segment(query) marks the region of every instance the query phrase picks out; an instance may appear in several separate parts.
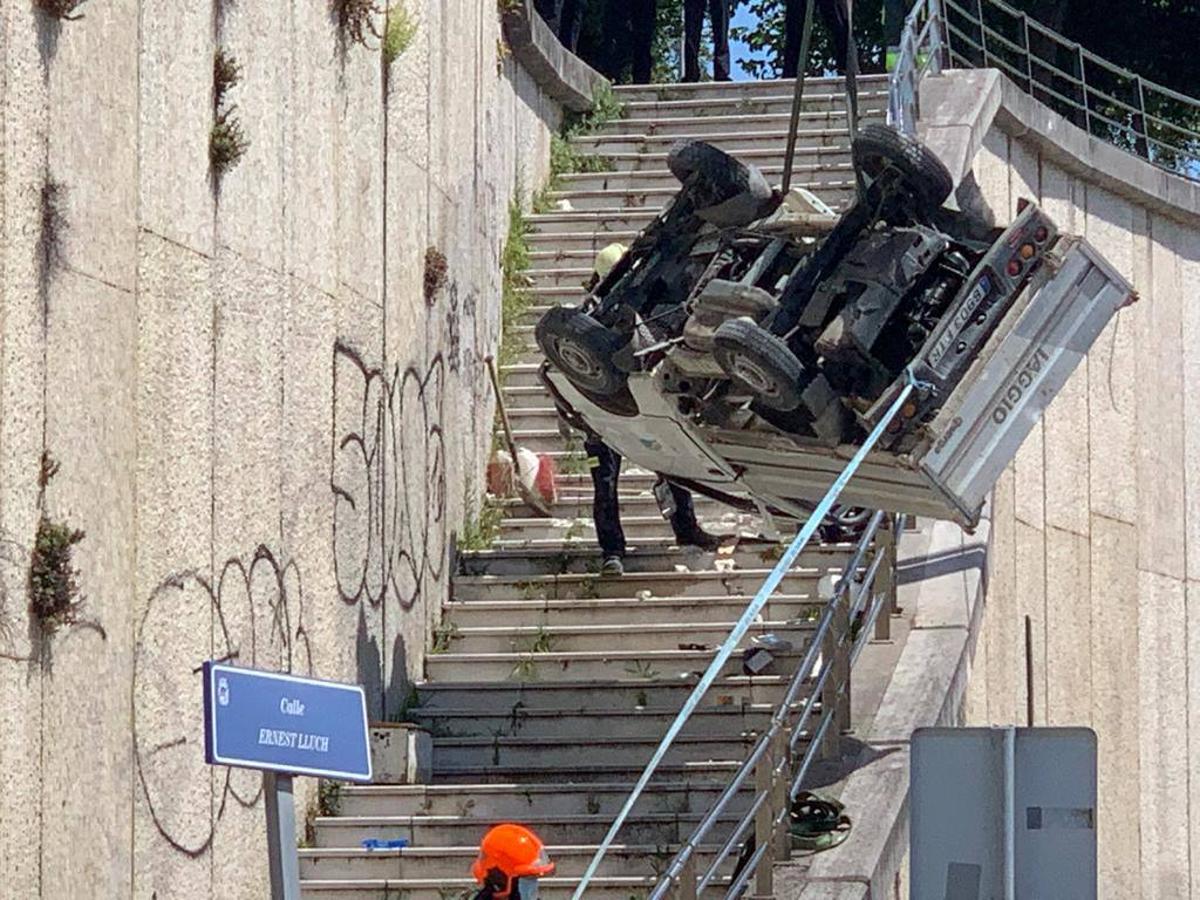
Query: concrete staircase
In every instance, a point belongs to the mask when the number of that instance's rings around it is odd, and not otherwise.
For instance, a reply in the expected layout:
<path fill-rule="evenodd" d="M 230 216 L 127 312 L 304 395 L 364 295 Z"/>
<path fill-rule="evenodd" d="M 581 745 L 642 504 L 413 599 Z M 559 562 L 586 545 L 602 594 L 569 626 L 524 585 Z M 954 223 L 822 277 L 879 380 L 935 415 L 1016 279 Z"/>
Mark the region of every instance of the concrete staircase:
<path fill-rule="evenodd" d="M 558 455 L 572 472 L 560 475 L 560 497 L 552 519 L 536 518 L 517 501 L 504 501 L 508 513 L 493 548 L 463 554 L 411 717 L 434 734 L 433 784 L 409 786 L 342 786 L 336 815 L 316 821 L 316 847 L 300 851 L 304 897 L 346 900 L 450 897 L 473 885 L 468 871 L 481 835 L 497 821 L 517 821 L 534 828 L 548 844 L 559 871 L 542 885 L 547 897 L 567 897 L 678 708 L 778 556 L 777 545 L 744 539 L 733 552 L 719 555 L 676 549 L 651 493 L 652 475 L 628 469 L 622 474 L 623 520 L 631 548 L 624 578 L 602 578 L 590 515 L 591 480 L 579 464 L 581 452 L 560 438 L 550 398 L 535 379 L 539 356 L 532 348 L 503 374 L 518 443 Z M 607 157 L 614 171 L 565 176 L 552 201 L 567 201 L 570 209 L 532 217 L 534 305 L 523 327 L 528 330 L 549 305 L 578 301 L 595 253 L 612 240 L 630 241 L 677 186 L 665 168 L 665 151 L 681 136 L 707 139 L 758 165 L 777 183 L 781 172 L 792 84 L 774 83 L 618 88 L 627 115 L 577 142 L 581 151 Z M 804 649 L 817 610 L 816 581 L 845 564 L 847 547 L 825 546 L 806 552 L 754 629 L 787 637 L 795 647 L 762 676 L 747 677 L 736 655 L 668 755 L 588 892 L 589 898 L 643 897 L 666 862 L 703 816 L 768 719 Z M 807 84 L 795 179 L 837 209 L 845 205 L 853 188 L 840 82 L 827 78 Z M 710 530 L 755 534 L 754 523 L 707 500 L 696 500 L 701 519 Z M 882 117 L 887 87 L 880 78 L 861 80 L 862 117 Z M 367 838 L 409 840 L 403 850 L 364 850 Z M 712 840 L 723 840 L 729 829 L 718 825 Z M 698 857 L 703 866 L 716 848 L 708 847 Z"/>

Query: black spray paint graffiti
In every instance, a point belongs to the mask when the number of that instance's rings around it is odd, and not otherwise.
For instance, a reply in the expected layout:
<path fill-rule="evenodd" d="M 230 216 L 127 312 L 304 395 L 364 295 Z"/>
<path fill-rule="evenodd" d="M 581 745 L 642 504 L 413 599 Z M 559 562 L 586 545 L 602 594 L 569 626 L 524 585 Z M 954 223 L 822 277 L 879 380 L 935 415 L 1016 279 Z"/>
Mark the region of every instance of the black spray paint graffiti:
<path fill-rule="evenodd" d="M 220 795 L 213 816 L 196 812 L 210 808 L 210 782 L 202 748 L 201 685 L 196 660 L 229 658 L 239 665 L 312 675 L 311 649 L 304 623 L 304 598 L 300 570 L 294 562 L 282 562 L 267 547 L 259 546 L 249 558 L 227 559 L 216 578 L 193 569 L 165 577 L 153 591 L 137 628 L 134 661 L 134 743 L 136 772 L 150 816 L 162 837 L 176 850 L 195 858 L 209 850 L 217 825 L 232 802 L 250 808 L 260 800 L 261 780 L 256 773 L 234 769 L 217 770 Z"/>
<path fill-rule="evenodd" d="M 333 426 L 331 487 L 334 499 L 333 536 L 335 569 L 340 598 L 349 605 L 365 600 L 376 608 L 392 597 L 407 610 L 442 577 L 445 566 L 446 464 L 442 427 L 446 369 L 441 355 L 436 356 L 423 374 L 414 367 L 387 372 L 368 366 L 354 349 L 339 341 L 333 351 Z"/>

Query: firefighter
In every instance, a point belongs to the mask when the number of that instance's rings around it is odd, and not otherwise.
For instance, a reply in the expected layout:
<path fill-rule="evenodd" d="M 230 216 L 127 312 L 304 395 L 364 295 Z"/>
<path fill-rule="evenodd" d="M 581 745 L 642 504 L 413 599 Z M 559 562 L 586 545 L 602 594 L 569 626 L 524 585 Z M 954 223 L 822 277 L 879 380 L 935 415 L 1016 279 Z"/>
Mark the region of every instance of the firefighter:
<path fill-rule="evenodd" d="M 472 866 L 472 874 L 480 888 L 473 900 L 535 900 L 538 895 L 539 877 L 554 874 L 555 864 L 549 860 L 543 843 L 531 830 L 517 824 L 505 823 L 494 827 L 482 838 L 478 856 Z"/>

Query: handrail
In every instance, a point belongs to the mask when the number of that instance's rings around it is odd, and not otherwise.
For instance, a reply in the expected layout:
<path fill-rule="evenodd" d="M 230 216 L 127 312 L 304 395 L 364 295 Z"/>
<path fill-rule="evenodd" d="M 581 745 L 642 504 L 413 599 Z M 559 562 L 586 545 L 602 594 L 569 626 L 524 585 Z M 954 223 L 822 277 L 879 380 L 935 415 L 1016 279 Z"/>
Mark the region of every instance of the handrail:
<path fill-rule="evenodd" d="M 1007 73 L 1024 90 L 1084 128 L 1088 133 L 1164 169 L 1194 180 L 1200 180 L 1200 115 L 1200 100 L 1153 82 L 1082 47 L 1002 0 L 938 0 L 943 10 L 929 15 L 941 19 L 937 32 L 945 37 L 946 62 L 963 67 L 996 67 Z M 894 73 L 891 105 L 906 105 L 905 114 L 914 108 L 916 89 L 913 61 L 902 54 L 900 61 L 908 69 Z M 904 42 L 917 33 L 913 21 L 906 21 Z M 1069 97 L 1055 86 L 1067 85 L 1064 90 L 1079 96 Z M 1059 63 L 1065 54 L 1070 63 Z"/>
<path fill-rule="evenodd" d="M 916 382 L 911 371 L 905 371 L 905 383 L 883 417 L 876 425 L 835 480 L 769 574 L 716 654 L 657 747 L 602 841 L 575 889 L 571 900 L 580 900 L 625 821 L 670 747 L 713 683 L 737 646 L 831 509 L 845 487 L 895 418 L 915 388 Z"/>

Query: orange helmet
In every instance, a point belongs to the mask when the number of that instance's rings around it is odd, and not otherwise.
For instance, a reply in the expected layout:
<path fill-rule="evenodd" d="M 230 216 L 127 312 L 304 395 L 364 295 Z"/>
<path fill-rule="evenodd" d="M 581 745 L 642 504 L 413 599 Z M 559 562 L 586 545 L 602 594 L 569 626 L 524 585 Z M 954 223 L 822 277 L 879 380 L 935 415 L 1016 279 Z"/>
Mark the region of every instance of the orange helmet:
<path fill-rule="evenodd" d="M 512 824 L 501 824 L 492 828 L 481 841 L 479 855 L 472 867 L 472 873 L 477 882 L 482 885 L 491 881 L 497 897 L 508 897 L 514 880 L 523 876 L 540 876 L 553 874 L 555 867 L 548 859 L 543 843 L 534 833 L 520 825 Z"/>

